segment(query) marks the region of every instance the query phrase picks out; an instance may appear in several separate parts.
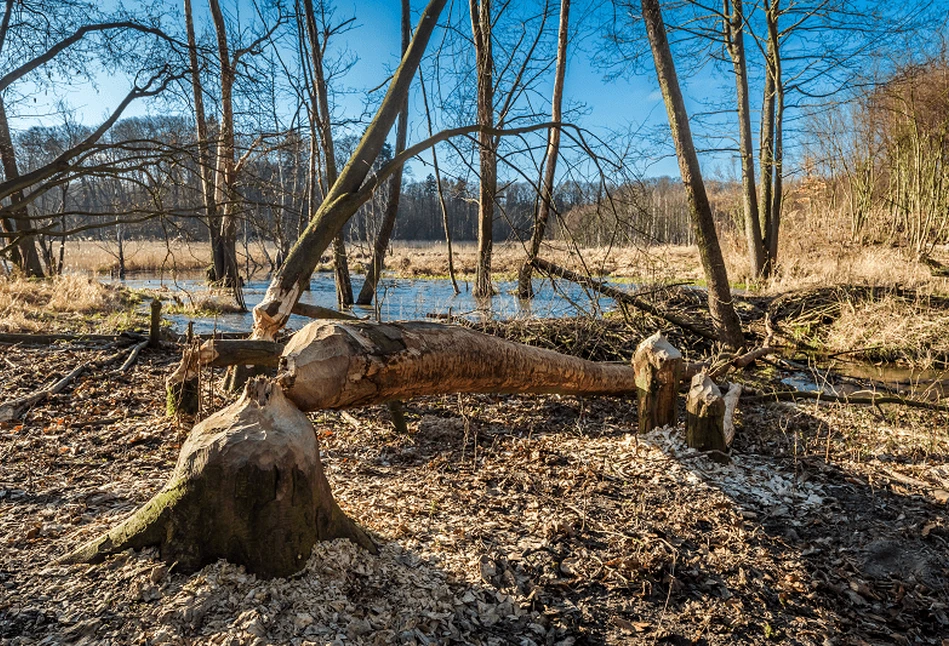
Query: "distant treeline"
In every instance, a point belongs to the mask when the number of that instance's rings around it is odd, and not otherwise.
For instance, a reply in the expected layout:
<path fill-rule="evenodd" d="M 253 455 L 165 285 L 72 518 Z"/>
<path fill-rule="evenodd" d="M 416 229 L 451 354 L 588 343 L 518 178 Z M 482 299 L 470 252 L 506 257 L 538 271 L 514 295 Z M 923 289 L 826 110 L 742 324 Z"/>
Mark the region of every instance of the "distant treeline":
<path fill-rule="evenodd" d="M 116 237 L 153 239 L 175 237 L 201 241 L 208 240 L 193 123 L 185 117 L 126 118 L 115 125 L 95 153 L 96 170 L 40 194 L 33 203 L 33 216 L 55 222 L 55 231 L 67 231 L 72 237 L 107 239 Z M 674 243 L 692 243 L 686 195 L 679 181 L 664 177 L 610 186 L 600 182 L 562 181 L 554 191 L 554 217 L 549 236 L 569 240 L 584 245 Z M 311 147 L 307 139 L 293 132 L 278 138 L 245 140 L 235 194 L 228 197 L 236 204 L 243 238 L 272 241 L 280 248 L 288 249 L 307 222 L 308 215 L 318 206 L 319 195 L 312 200 L 305 189 Z M 405 178 L 394 236 L 398 240 L 445 240 L 443 203 L 452 240 L 472 241 L 477 239 L 478 177 L 462 178 L 442 175 L 441 196 L 433 172 L 423 178 Z M 494 232 L 495 240 L 527 239 L 539 198 L 533 185 L 520 181 L 503 184 L 498 195 Z M 64 127 L 33 128 L 16 135 L 24 164 L 30 168 L 46 163 L 89 134 L 84 129 Z M 389 195 L 385 183 L 349 223 L 345 233 L 349 240 L 372 243 L 378 232 Z M 711 182 L 710 191 L 723 223 L 730 222 L 739 205 L 735 184 Z M 341 156 L 346 156 L 356 141 L 343 136 L 338 144 Z M 379 166 L 392 155 L 384 151 Z"/>

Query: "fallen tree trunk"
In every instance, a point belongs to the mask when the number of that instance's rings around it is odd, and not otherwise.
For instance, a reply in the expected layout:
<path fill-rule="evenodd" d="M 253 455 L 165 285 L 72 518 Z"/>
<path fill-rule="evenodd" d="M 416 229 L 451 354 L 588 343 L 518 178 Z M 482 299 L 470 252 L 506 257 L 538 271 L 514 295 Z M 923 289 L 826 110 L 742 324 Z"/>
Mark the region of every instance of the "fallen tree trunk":
<path fill-rule="evenodd" d="M 201 365 L 216 367 L 224 367 L 236 365 L 274 366 L 278 364 L 280 355 L 284 348 L 284 344 L 277 342 L 251 339 L 227 340 L 211 339 L 201 345 L 196 358 Z"/>
<path fill-rule="evenodd" d="M 598 363 L 568 356 L 552 351 L 510 342 L 465 328 L 425 322 L 393 323 L 315 321 L 296 333 L 285 346 L 277 379 L 289 397 L 301 410 L 339 409 L 428 395 L 459 393 L 552 393 L 582 395 L 628 394 L 636 391 L 634 371 L 630 365 Z"/>
<path fill-rule="evenodd" d="M 613 287 L 587 276 L 582 275 L 539 258 L 534 258 L 531 264 L 540 271 L 549 275 L 560 277 L 584 286 L 626 305 L 630 305 L 647 313 L 667 321 L 678 327 L 702 337 L 715 341 L 719 340 L 717 335 L 701 328 L 693 323 L 671 313 L 662 310 L 635 295 Z"/>
<path fill-rule="evenodd" d="M 158 546 L 163 560 L 189 573 L 221 558 L 246 566 L 248 571 L 262 577 L 287 576 L 302 569 L 316 540 L 347 538 L 372 551 L 377 551 L 369 536 L 340 510 L 330 491 L 321 462 L 316 432 L 304 413 L 297 409 L 269 379 L 257 378 L 251 381 L 238 401 L 195 426 L 182 447 L 176 467 L 165 485 L 151 500 L 120 525 L 63 557 L 62 562 L 100 562 L 107 556 L 131 548 Z"/>

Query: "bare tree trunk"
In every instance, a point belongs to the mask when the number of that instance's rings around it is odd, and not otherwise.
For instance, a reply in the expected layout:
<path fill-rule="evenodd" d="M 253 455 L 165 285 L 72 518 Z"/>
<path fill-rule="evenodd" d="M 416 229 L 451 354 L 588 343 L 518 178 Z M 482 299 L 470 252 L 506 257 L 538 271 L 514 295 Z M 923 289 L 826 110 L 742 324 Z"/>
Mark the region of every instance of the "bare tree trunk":
<path fill-rule="evenodd" d="M 431 150 L 437 196 L 442 217 L 442 222 L 446 240 L 448 260 L 448 270 L 455 294 L 460 294 L 460 289 L 456 279 L 453 256 L 452 238 L 448 211 L 443 189 L 439 164 L 437 154 L 437 147 L 433 146 Z M 433 125 L 424 80 L 424 75 L 420 74 L 420 83 L 429 137 L 433 136 Z"/>
<path fill-rule="evenodd" d="M 236 193 L 234 189 L 236 158 L 232 92 L 235 79 L 234 63 L 231 59 L 227 42 L 227 31 L 219 0 L 209 0 L 212 17 L 217 39 L 221 84 L 221 109 L 220 140 L 217 151 L 218 157 L 215 201 L 220 209 L 220 235 L 215 253 L 215 272 L 224 285 L 232 289 L 237 304 L 243 309 L 244 304 L 237 260 L 236 249 L 237 228 L 234 212 Z"/>
<path fill-rule="evenodd" d="M 497 191 L 497 138 L 483 129 L 478 136 L 480 152 L 480 178 L 478 228 L 478 256 L 473 296 L 481 298 L 491 297 L 494 292 L 491 277 L 494 209 Z M 486 128 L 494 128 L 494 101 L 491 4 L 491 0 L 471 0 L 469 5 L 477 64 L 477 123 Z"/>
<path fill-rule="evenodd" d="M 388 133 L 397 117 L 435 25 L 446 0 L 431 0 L 421 17 L 413 39 L 390 83 L 387 93 L 358 146 L 302 235 L 297 241 L 280 270 L 274 275 L 262 302 L 254 309 L 254 338 L 269 340 L 284 326 L 310 277 L 321 254 L 365 200 L 367 195 L 360 191 L 372 165 L 380 153 Z"/>
<path fill-rule="evenodd" d="M 398 212 L 401 192 L 402 172 L 401 166 L 390 179 L 388 200 L 382 224 L 374 244 L 372 258 L 357 301 L 361 305 L 368 305 L 372 303 L 378 281 L 383 269 L 385 256 Z M 407 143 L 407 125 L 409 112 L 408 97 L 405 98 L 399 115 L 396 138 L 395 156 L 404 151 Z M 411 35 L 410 9 L 408 0 L 402 0 L 402 55 L 408 48 Z"/>
<path fill-rule="evenodd" d="M 36 247 L 36 240 L 26 204 L 17 205 L 24 201 L 23 190 L 18 190 L 9 195 L 13 206 L 10 218 L 3 218 L 3 228 L 16 242 L 15 252 L 12 256 L 15 265 L 28 277 L 43 277 L 44 273 L 39 254 Z M 0 159 L 6 180 L 8 181 L 19 177 L 15 151 L 9 129 L 8 121 L 2 96 L 0 96 Z"/>
<path fill-rule="evenodd" d="M 778 23 L 779 9 L 779 0 L 773 0 L 766 13 L 769 36 L 768 53 L 772 57 L 775 93 L 774 104 L 774 120 L 773 187 L 770 203 L 769 216 L 765 221 L 765 243 L 770 271 L 773 271 L 778 259 L 778 248 L 783 197 L 783 132 L 784 96 Z"/>
<path fill-rule="evenodd" d="M 744 221 L 745 235 L 753 279 L 760 277 L 764 274 L 765 263 L 765 252 L 760 223 L 756 188 L 748 81 L 747 64 L 744 43 L 745 20 L 743 10 L 742 0 L 724 0 L 723 36 L 732 61 L 736 87 L 736 98 L 739 126 L 739 143 L 741 163 Z"/>
<path fill-rule="evenodd" d="M 672 135 L 676 148 L 680 171 L 689 202 L 692 223 L 704 271 L 708 284 L 708 299 L 710 312 L 716 331 L 726 345 L 737 348 L 745 345 L 740 322 L 734 309 L 725 266 L 710 206 L 691 134 L 689 122 L 673 61 L 658 0 L 641 0 L 642 12 L 651 46 L 659 83 L 663 94 Z"/>
<path fill-rule="evenodd" d="M 329 106 L 328 90 L 323 65 L 323 48 L 325 43 L 321 41 L 312 0 L 303 0 L 306 16 L 307 36 L 313 74 L 315 101 L 310 113 L 316 116 L 325 165 L 325 183 L 324 198 L 335 183 L 338 175 Z M 342 231 L 333 239 L 334 268 L 338 305 L 342 308 L 353 305 L 353 294 L 344 237 Z"/>
<path fill-rule="evenodd" d="M 559 153 L 560 135 L 560 127 L 554 127 L 549 130 L 547 148 L 545 153 L 546 161 L 541 187 L 538 209 L 534 223 L 527 259 L 520 269 L 518 280 L 518 298 L 527 299 L 533 297 L 532 276 L 533 261 L 537 258 L 546 230 L 547 223 L 552 206 L 555 175 Z M 561 0 L 560 18 L 555 78 L 552 101 L 551 122 L 559 124 L 562 119 L 562 102 L 566 65 L 566 60 L 569 29 L 569 16 L 570 0 Z"/>
<path fill-rule="evenodd" d="M 207 126 L 196 41 L 191 0 L 184 0 L 184 8 L 188 45 L 196 126 L 198 153 L 198 162 L 207 224 L 209 231 L 212 254 L 212 271 L 209 277 L 212 282 L 223 279 L 223 274 L 217 274 L 223 270 L 223 256 L 219 254 L 220 246 L 220 229 L 221 225 L 215 200 L 215 169 L 213 165 Z"/>

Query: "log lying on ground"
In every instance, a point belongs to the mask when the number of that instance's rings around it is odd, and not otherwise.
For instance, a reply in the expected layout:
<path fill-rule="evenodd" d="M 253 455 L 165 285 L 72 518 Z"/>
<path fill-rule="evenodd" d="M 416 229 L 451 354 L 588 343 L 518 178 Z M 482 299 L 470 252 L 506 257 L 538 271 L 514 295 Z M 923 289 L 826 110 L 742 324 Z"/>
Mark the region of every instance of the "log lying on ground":
<path fill-rule="evenodd" d="M 269 341 L 248 339 L 240 340 L 230 340 L 210 339 L 201 345 L 198 354 L 198 360 L 201 365 L 216 367 L 223 367 L 237 365 L 277 366 L 285 344 Z"/>
<path fill-rule="evenodd" d="M 656 428 L 675 423 L 678 388 L 682 378 L 683 366 L 683 358 L 680 352 L 669 343 L 662 334 L 657 332 L 640 343 L 634 355 L 633 364 L 635 372 L 639 406 L 639 430 L 642 434 Z"/>
<path fill-rule="evenodd" d="M 633 366 L 588 361 L 547 350 L 510 342 L 465 328 L 424 322 L 382 324 L 369 322 L 314 321 L 295 334 L 285 346 L 277 378 L 289 398 L 303 410 L 338 409 L 422 396 L 457 393 L 549 393 L 584 395 L 628 394 L 636 390 Z"/>
<path fill-rule="evenodd" d="M 560 277 L 584 286 L 626 305 L 630 305 L 647 313 L 667 321 L 678 327 L 709 340 L 718 341 L 717 335 L 704 329 L 693 323 L 669 312 L 663 311 L 638 296 L 610 286 L 605 283 L 569 270 L 539 258 L 535 258 L 532 262 L 533 266 L 540 271 L 549 275 Z"/>
<path fill-rule="evenodd" d="M 342 512 L 333 498 L 322 467 L 316 432 L 304 413 L 297 409 L 269 379 L 257 378 L 249 382 L 241 399 L 195 426 L 182 447 L 178 462 L 166 485 L 154 497 L 125 522 L 60 559 L 64 562 L 99 562 L 107 556 L 131 548 L 159 546 L 161 558 L 185 571 L 194 571 L 221 558 L 246 566 L 247 570 L 261 577 L 287 576 L 302 569 L 316 541 L 345 537 L 374 552 L 376 548 L 366 533 Z"/>

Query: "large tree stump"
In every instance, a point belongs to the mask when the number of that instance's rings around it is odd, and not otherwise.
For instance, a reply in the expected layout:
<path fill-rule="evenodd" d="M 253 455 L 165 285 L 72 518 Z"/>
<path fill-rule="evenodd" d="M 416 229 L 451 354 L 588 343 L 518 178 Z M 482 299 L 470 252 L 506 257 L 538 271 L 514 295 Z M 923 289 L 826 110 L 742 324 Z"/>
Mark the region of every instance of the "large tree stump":
<path fill-rule="evenodd" d="M 343 513 L 334 500 L 323 471 L 316 432 L 304 413 L 295 407 L 272 381 L 260 377 L 249 382 L 241 399 L 195 426 L 184 444 L 176 467 L 166 485 L 142 508 L 122 524 L 63 558 L 68 562 L 99 562 L 107 555 L 135 547 L 158 546 L 163 560 L 191 572 L 221 558 L 246 566 L 247 570 L 261 577 L 287 576 L 302 569 L 316 541 L 345 537 L 374 552 L 376 548 L 365 532 Z"/>
<path fill-rule="evenodd" d="M 663 335 L 657 332 L 640 343 L 634 355 L 633 361 L 639 405 L 639 431 L 643 433 L 648 432 L 657 427 L 661 427 L 675 423 L 676 415 L 677 394 L 683 371 L 683 359 L 681 353 L 667 341 Z"/>
<path fill-rule="evenodd" d="M 687 418 L 686 423 L 686 438 L 688 446 L 703 451 L 717 451 L 723 456 L 728 449 L 724 433 L 725 402 L 720 390 L 705 371 L 693 376 L 686 403 Z"/>

